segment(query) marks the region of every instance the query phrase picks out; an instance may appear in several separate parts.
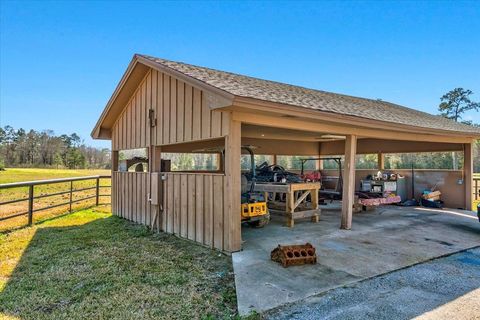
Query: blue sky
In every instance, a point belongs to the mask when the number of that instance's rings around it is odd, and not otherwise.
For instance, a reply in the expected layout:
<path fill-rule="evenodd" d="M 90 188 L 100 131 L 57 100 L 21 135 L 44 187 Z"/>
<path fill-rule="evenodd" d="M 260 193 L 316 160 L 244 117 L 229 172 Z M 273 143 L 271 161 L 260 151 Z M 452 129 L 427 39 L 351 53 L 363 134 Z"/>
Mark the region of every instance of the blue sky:
<path fill-rule="evenodd" d="M 25 2 L 0 1 L 0 126 L 11 125 L 17 128 L 52 129 L 57 133 L 79 133 L 87 144 L 109 147 L 109 142 L 91 140 L 90 132 L 134 53 L 143 53 L 165 58 L 318 89 L 371 98 L 378 98 L 436 114 L 440 96 L 457 86 L 475 91 L 474 100 L 480 100 L 480 2 L 386 2 L 150 2 L 146 1 L 124 2 Z M 466 118 L 480 123 L 480 114 L 471 112 Z"/>

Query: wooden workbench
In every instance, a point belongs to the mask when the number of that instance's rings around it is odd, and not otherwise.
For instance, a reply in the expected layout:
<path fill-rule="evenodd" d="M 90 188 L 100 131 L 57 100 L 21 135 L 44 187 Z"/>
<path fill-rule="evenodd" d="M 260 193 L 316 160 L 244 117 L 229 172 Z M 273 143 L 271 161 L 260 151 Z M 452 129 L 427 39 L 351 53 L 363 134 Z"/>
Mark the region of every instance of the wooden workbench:
<path fill-rule="evenodd" d="M 278 207 L 285 210 L 287 226 L 293 228 L 295 219 L 310 218 L 312 222 L 318 222 L 321 211 L 318 205 L 318 192 L 321 186 L 321 184 L 317 182 L 310 182 L 306 183 L 256 183 L 254 191 L 264 192 L 270 208 Z M 277 194 L 285 194 L 285 202 L 283 203 L 275 201 L 275 196 L 273 197 L 273 201 L 268 201 L 268 193 Z M 310 206 L 308 208 L 306 201 L 309 194 L 311 198 Z"/>

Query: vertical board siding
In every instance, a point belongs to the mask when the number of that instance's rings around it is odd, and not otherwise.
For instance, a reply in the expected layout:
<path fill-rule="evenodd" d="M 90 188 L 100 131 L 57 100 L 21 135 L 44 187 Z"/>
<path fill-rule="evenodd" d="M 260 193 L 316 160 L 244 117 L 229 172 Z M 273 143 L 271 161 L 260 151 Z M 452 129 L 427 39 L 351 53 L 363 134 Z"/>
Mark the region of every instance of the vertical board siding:
<path fill-rule="evenodd" d="M 154 114 L 156 114 L 157 106 L 158 102 L 157 101 L 157 73 L 156 71 L 152 71 L 151 91 L 151 109 L 154 110 Z M 153 145 L 157 145 L 156 128 L 158 127 L 154 127 L 152 130 L 152 139 L 151 144 Z"/>
<path fill-rule="evenodd" d="M 170 233 L 183 237 L 220 250 L 228 250 L 228 234 L 225 228 L 228 224 L 226 220 L 225 209 L 228 205 L 227 192 L 223 192 L 226 181 L 225 175 L 212 173 L 165 173 L 166 178 L 163 182 L 164 193 L 163 204 L 164 210 L 159 213 L 159 218 L 161 222 L 161 230 Z M 150 226 L 153 221 L 153 214 L 154 210 L 148 201 L 148 196 L 150 184 L 150 174 L 133 172 L 114 172 L 112 177 L 113 185 L 112 209 L 114 214 L 134 222 Z"/>
<path fill-rule="evenodd" d="M 224 197 L 223 186 L 225 182 L 225 176 L 220 174 L 206 173 L 171 173 L 166 173 L 166 179 L 164 182 L 165 201 L 161 219 L 164 223 L 163 231 L 170 233 L 176 234 L 182 237 L 222 250 L 229 250 L 224 245 L 224 234 L 223 230 L 224 222 L 224 215 L 223 211 L 224 201 Z"/>
<path fill-rule="evenodd" d="M 157 125 L 155 128 L 156 131 L 157 145 L 159 145 L 163 144 L 163 89 L 163 74 L 156 71 L 155 72 L 157 76 L 157 107 L 155 111 L 155 115 L 157 119 Z"/>
<path fill-rule="evenodd" d="M 213 176 L 211 175 L 204 178 L 204 238 L 204 244 L 213 247 L 213 229 L 214 231 L 213 222 L 213 197 L 214 199 L 213 192 Z"/>
<path fill-rule="evenodd" d="M 163 127 L 163 143 L 161 144 L 168 144 L 170 141 L 170 107 L 171 109 L 170 100 L 170 76 L 163 74 L 163 89 L 162 93 L 163 97 L 163 112 L 164 116 Z"/>
<path fill-rule="evenodd" d="M 143 148 L 153 145 L 164 145 L 204 139 L 218 138 L 224 136 L 228 133 L 229 113 L 211 109 L 203 91 L 171 76 L 151 69 L 144 78 L 117 119 L 112 129 L 112 145 L 115 151 L 128 149 Z M 148 111 L 151 107 L 157 120 L 157 126 L 152 130 L 149 123 Z M 153 133 L 150 139 L 150 129 Z"/>
<path fill-rule="evenodd" d="M 196 184 L 195 175 L 187 175 L 187 193 L 188 197 L 187 220 L 188 221 L 187 226 L 187 235 L 189 240 L 195 240 L 196 236 L 196 219 L 197 215 L 196 200 Z"/>
<path fill-rule="evenodd" d="M 195 222 L 194 231 L 192 236 L 192 240 L 194 240 L 200 243 L 203 243 L 204 227 L 204 198 L 203 200 L 204 194 L 204 177 L 200 175 L 192 175 L 195 180 Z"/>
<path fill-rule="evenodd" d="M 185 88 L 184 109 L 184 141 L 190 141 L 192 138 L 192 123 L 193 125 L 192 118 L 193 107 L 192 92 L 193 88 L 189 85 L 185 84 Z"/>
<path fill-rule="evenodd" d="M 192 140 L 200 140 L 201 138 L 201 124 L 202 120 L 201 99 L 201 91 L 198 89 L 194 88 L 193 91 L 193 111 L 192 113 L 193 117 L 192 136 Z"/>
<path fill-rule="evenodd" d="M 151 133 L 151 129 L 148 116 L 149 110 L 151 109 L 152 105 L 152 96 L 151 92 L 152 82 L 152 75 L 150 72 L 148 75 L 147 73 L 146 90 L 145 107 L 144 112 L 143 119 L 145 123 L 145 145 L 149 146 L 151 143 Z"/>
<path fill-rule="evenodd" d="M 180 205 L 179 212 L 178 214 L 180 218 L 179 228 L 179 233 L 182 237 L 186 238 L 188 235 L 188 197 L 189 197 L 187 185 L 188 181 L 188 179 L 187 181 L 188 176 L 183 174 L 179 176 L 180 178 Z"/>
<path fill-rule="evenodd" d="M 177 138 L 177 142 L 181 142 L 184 141 L 184 126 L 185 118 L 184 114 L 185 106 L 185 83 L 180 81 L 177 81 L 177 113 L 176 118 L 177 126 L 176 124 L 177 129 L 176 138 Z"/>
<path fill-rule="evenodd" d="M 149 225 L 150 221 L 150 215 L 151 209 L 148 200 L 148 190 L 150 175 L 149 173 L 125 172 L 113 172 L 112 179 L 113 183 L 112 196 L 112 209 L 113 213 L 119 216 L 138 223 Z"/>
<path fill-rule="evenodd" d="M 223 239 L 224 213 L 223 206 L 224 202 L 223 195 L 223 180 L 224 180 L 223 176 L 213 176 L 213 192 L 215 200 L 213 204 L 213 242 L 215 248 L 223 248 Z"/>
<path fill-rule="evenodd" d="M 145 76 L 116 120 L 112 129 L 112 147 L 114 151 L 138 148 L 146 148 L 152 145 L 159 146 L 227 136 L 230 131 L 230 113 L 226 111 L 212 110 L 204 91 L 168 74 L 151 69 Z M 231 196 L 226 190 L 230 187 L 224 175 L 213 173 L 200 173 L 168 172 L 163 182 L 163 210 L 158 213 L 157 221 L 160 225 L 160 229 L 220 250 L 228 251 L 230 246 L 229 229 L 232 223 L 227 218 L 228 212 L 237 212 L 231 205 Z M 150 173 L 114 172 L 112 176 L 112 210 L 116 215 L 148 226 L 153 223 L 156 207 L 152 207 L 147 200 L 150 189 Z M 154 112 L 156 127 L 150 127 L 148 115 L 151 108 Z"/>
<path fill-rule="evenodd" d="M 169 143 L 176 143 L 177 141 L 176 135 L 177 131 L 176 124 L 177 126 L 177 83 L 176 79 L 172 78 L 170 80 L 170 118 L 169 122 L 170 128 L 170 138 Z"/>

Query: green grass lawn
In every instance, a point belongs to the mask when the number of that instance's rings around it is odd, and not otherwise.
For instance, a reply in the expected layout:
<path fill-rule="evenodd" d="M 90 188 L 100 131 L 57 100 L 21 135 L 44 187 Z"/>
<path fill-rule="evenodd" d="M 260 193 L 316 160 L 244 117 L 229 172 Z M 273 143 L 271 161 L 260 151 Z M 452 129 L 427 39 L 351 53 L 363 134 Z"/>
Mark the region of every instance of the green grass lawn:
<path fill-rule="evenodd" d="M 110 170 L 96 169 L 54 169 L 32 168 L 6 168 L 6 171 L 0 171 L 0 184 L 24 181 L 28 181 L 60 178 L 73 177 L 96 175 L 110 175 Z"/>
<path fill-rule="evenodd" d="M 162 234 L 153 234 L 144 227 L 95 209 L 89 209 L 49 220 L 34 226 L 0 235 L 0 318 L 12 319 L 212 319 L 236 317 L 236 297 L 230 257 L 173 236 Z"/>
<path fill-rule="evenodd" d="M 21 168 L 8 168 L 4 171 L 0 171 L 0 184 L 6 183 L 74 177 L 98 175 L 111 175 L 110 170 L 79 170 L 57 169 Z M 56 184 L 34 186 L 34 196 L 56 193 L 69 190 L 71 183 L 60 183 Z M 0 190 L 0 202 L 28 197 L 28 187 L 17 188 Z M 60 195 L 39 199 L 34 201 L 34 208 L 38 209 L 59 203 L 63 203 L 69 201 L 69 194 Z M 21 202 L 0 206 L 0 217 L 12 215 L 16 213 L 25 212 L 28 208 L 28 201 Z M 34 214 L 34 221 L 40 221 L 64 212 L 69 209 L 67 205 L 49 210 L 39 212 Z M 0 232 L 6 230 L 25 225 L 27 222 L 27 217 L 23 216 L 17 218 L 0 222 Z M 74 189 L 80 189 L 95 186 L 95 180 L 74 182 Z M 95 190 L 88 190 L 73 194 L 73 199 L 80 199 L 95 193 Z M 74 209 L 83 208 L 94 203 L 93 199 L 88 201 L 76 203 L 73 207 Z M 110 194 L 110 189 L 104 187 L 101 191 L 102 194 Z M 101 185 L 109 185 L 110 181 L 101 180 Z M 109 202 L 110 198 L 103 198 L 103 202 Z"/>

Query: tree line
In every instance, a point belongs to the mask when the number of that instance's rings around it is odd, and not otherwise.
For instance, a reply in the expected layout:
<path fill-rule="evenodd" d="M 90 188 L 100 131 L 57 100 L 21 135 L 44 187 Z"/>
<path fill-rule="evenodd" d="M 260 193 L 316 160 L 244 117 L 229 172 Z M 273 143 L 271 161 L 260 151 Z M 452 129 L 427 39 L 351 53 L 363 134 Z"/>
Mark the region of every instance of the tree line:
<path fill-rule="evenodd" d="M 110 150 L 106 148 L 101 149 L 93 147 L 86 146 L 78 134 L 74 133 L 70 134 L 55 135 L 52 130 L 45 130 L 41 131 L 31 130 L 27 131 L 21 128 L 16 129 L 8 125 L 0 129 L 0 168 L 7 167 L 44 167 L 76 169 L 91 168 L 110 168 Z"/>

